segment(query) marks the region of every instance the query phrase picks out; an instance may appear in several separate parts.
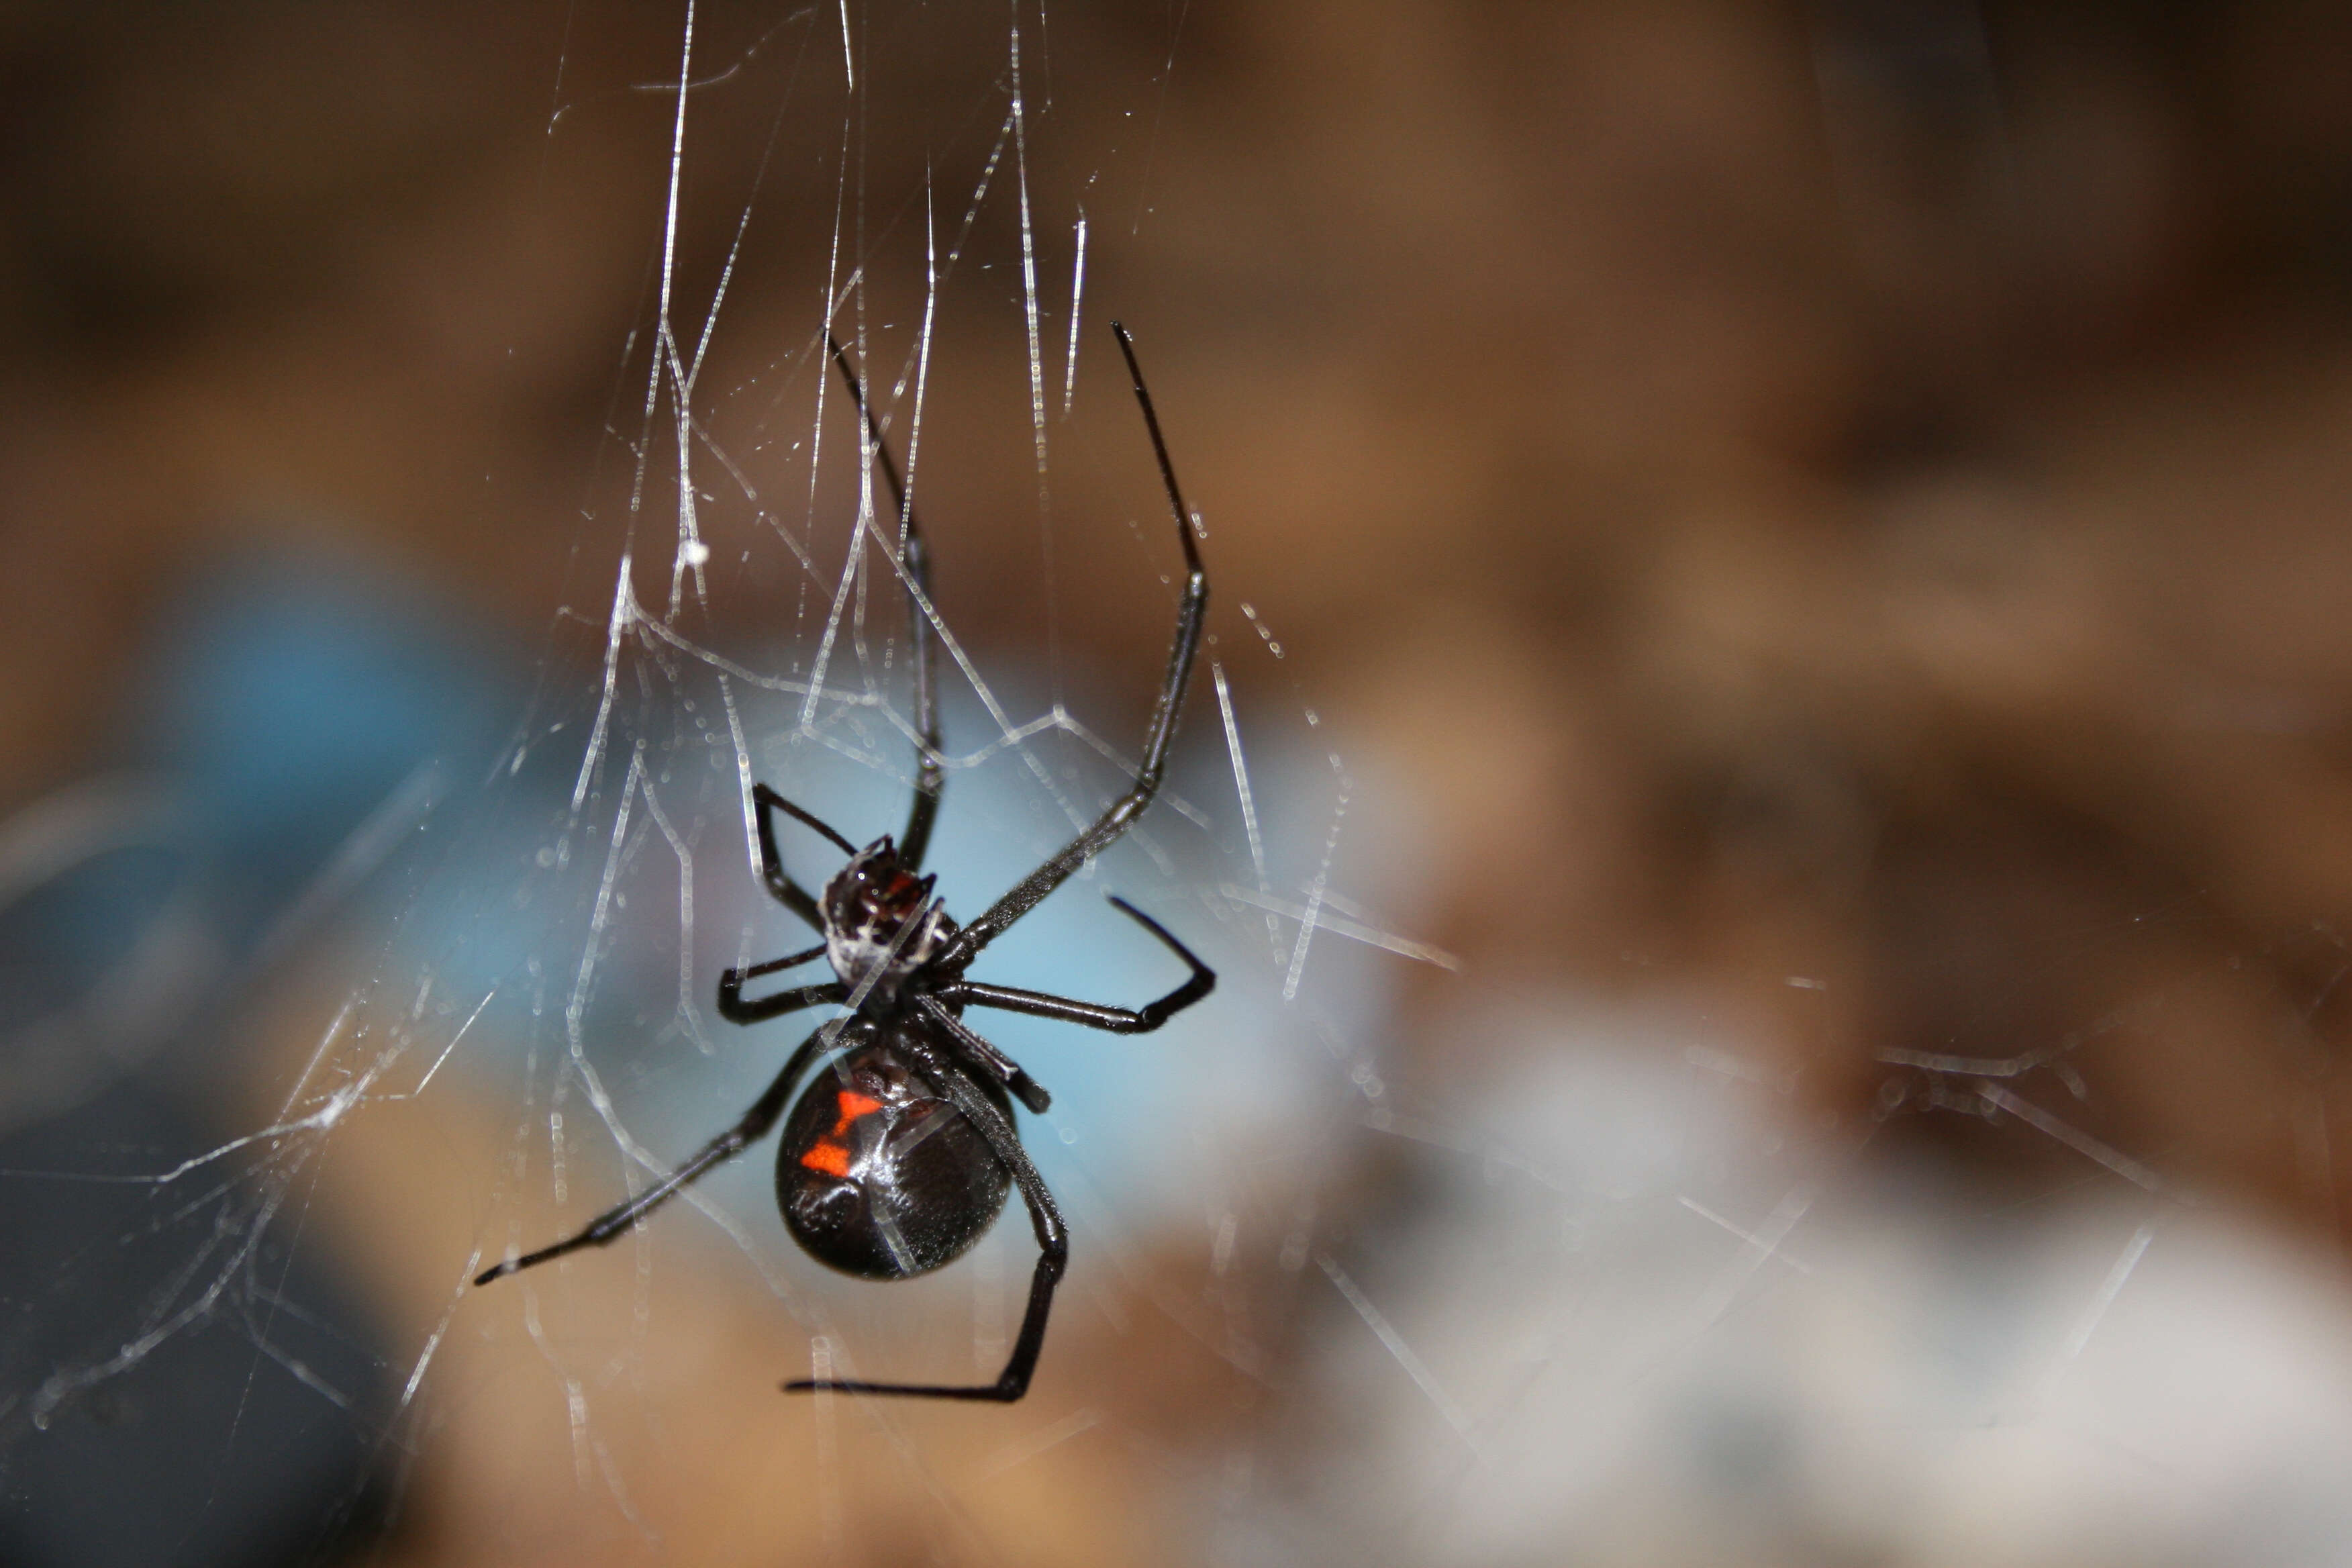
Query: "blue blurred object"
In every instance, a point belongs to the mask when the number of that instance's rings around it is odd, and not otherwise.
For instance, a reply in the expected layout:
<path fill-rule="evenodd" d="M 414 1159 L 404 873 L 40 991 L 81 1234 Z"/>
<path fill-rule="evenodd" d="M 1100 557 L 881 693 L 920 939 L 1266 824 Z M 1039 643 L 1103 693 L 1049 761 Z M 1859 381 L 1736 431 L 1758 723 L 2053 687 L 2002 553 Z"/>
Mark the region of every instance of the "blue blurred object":
<path fill-rule="evenodd" d="M 257 916 L 294 898 L 358 825 L 420 767 L 434 760 L 477 771 L 518 699 L 511 658 L 450 606 L 378 569 L 307 551 L 238 557 L 197 580 L 171 617 L 131 716 L 134 754 L 173 778 L 214 867 L 223 903 Z"/>
<path fill-rule="evenodd" d="M 255 973 L 257 950 L 294 910 L 311 913 L 354 832 L 433 763 L 478 771 L 513 695 L 510 660 L 448 608 L 381 570 L 305 549 L 238 556 L 194 580 L 168 616 L 129 706 L 118 777 L 77 787 L 0 826 L 0 1562 L 21 1568 L 316 1563 L 373 1522 L 380 1489 L 385 1358 L 366 1313 L 324 1255 L 265 1222 L 263 1167 L 222 1161 L 174 1183 L 151 1179 L 228 1142 L 206 1089 L 227 1041 L 219 1027 Z"/>

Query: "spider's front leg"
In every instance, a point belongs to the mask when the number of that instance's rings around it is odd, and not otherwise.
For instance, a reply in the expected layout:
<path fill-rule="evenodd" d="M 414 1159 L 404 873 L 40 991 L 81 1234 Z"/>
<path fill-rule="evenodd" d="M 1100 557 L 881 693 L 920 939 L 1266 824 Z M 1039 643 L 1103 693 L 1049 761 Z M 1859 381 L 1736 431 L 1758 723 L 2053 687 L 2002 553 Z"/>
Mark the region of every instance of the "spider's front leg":
<path fill-rule="evenodd" d="M 917 758 L 914 800 L 898 847 L 901 864 L 910 871 L 919 871 L 925 859 L 945 783 L 933 654 L 929 558 L 919 522 L 862 384 L 842 344 L 827 331 L 826 343 L 863 419 L 868 448 L 885 479 L 900 520 L 899 568 L 906 590 Z"/>
<path fill-rule="evenodd" d="M 1111 325 L 1129 370 L 1134 391 L 1147 425 L 1187 566 L 1165 678 L 1147 733 L 1133 786 L 1071 842 L 960 931 L 940 959 L 941 968 L 956 972 L 1089 860 L 1121 837 L 1151 804 L 1160 787 L 1202 632 L 1209 592 L 1208 577 L 1194 536 L 1192 516 L 1183 500 L 1153 405 L 1126 329 L 1115 321 Z"/>
<path fill-rule="evenodd" d="M 772 813 L 780 809 L 827 838 L 845 854 L 854 855 L 856 849 L 838 831 L 782 795 L 765 783 L 753 784 L 752 798 L 762 880 L 770 894 L 811 927 L 821 931 L 825 928 L 816 900 L 793 879 L 785 868 L 774 830 Z"/>

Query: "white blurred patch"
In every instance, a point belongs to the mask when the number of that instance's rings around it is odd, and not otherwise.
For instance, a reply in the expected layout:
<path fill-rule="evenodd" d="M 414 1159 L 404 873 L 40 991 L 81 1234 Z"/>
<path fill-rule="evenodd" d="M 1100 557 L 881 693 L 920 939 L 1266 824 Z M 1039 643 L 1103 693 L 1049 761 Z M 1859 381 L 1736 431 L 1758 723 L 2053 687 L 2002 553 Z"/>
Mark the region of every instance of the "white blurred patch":
<path fill-rule="evenodd" d="M 1486 1013 L 1449 1060 L 1517 1063 L 1421 1121 L 1393 1111 L 1385 1129 L 1434 1197 L 1409 1219 L 1323 1258 L 1328 1289 L 1299 1408 L 1316 1412 L 1249 1497 L 1231 1500 L 1218 1556 L 1234 1563 L 2305 1563 L 2352 1558 L 2352 1301 L 2341 1270 L 2235 1214 L 2163 1202 L 2101 1175 L 2025 1204 L 1987 1198 L 1929 1157 L 1900 1152 L 1905 1129 L 1799 1125 L 1793 1102 L 1770 1075 L 1677 1019 L 1608 1016 L 1537 1001 Z"/>

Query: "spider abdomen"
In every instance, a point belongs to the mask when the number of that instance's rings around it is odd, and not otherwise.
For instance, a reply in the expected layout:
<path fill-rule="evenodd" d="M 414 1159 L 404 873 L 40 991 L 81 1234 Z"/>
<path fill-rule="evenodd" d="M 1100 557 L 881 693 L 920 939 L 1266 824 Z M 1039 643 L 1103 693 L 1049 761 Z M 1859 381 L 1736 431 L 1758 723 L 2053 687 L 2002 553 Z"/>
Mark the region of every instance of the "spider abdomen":
<path fill-rule="evenodd" d="M 795 1240 L 810 1256 L 845 1273 L 877 1280 L 903 1279 L 937 1269 L 961 1256 L 986 1233 L 1006 1204 L 1012 1179 L 981 1131 L 902 1051 L 894 1047 L 888 1028 L 870 1025 L 851 1030 L 851 1047 L 813 1079 L 788 1117 L 782 1134 L 777 1177 L 779 1210 Z M 994 1084 L 973 1080 L 976 1086 L 1011 1120 L 1009 1102 Z"/>

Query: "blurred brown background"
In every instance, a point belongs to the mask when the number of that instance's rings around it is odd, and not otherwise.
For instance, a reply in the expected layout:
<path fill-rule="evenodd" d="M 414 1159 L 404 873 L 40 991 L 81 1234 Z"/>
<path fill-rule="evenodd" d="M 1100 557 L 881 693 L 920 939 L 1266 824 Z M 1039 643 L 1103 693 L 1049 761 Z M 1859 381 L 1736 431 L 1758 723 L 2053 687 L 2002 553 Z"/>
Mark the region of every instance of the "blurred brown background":
<path fill-rule="evenodd" d="M 1067 287 L 1069 216 L 1101 172 L 1087 299 L 1136 325 L 1220 574 L 1286 644 L 1288 674 L 1413 804 L 1415 905 L 1388 914 L 1466 960 L 1468 979 L 1416 971 L 1391 1074 L 1409 1092 L 1513 1073 L 1453 1026 L 1466 985 L 1703 996 L 1816 1113 L 1851 1121 L 1953 1091 L 1920 1060 L 2065 1053 L 2090 1094 L 2065 1112 L 2085 1137 L 2333 1247 L 2345 1219 L 2352 850 L 2352 12 L 2303 3 L 1264 5 L 1071 5 L 1029 18 L 1029 174 L 1055 289 Z M 235 548 L 302 538 L 415 575 L 534 648 L 563 603 L 601 622 L 616 536 L 582 506 L 629 434 L 666 176 L 680 17 L 663 7 L 15 6 L 0 25 L 0 543 L 14 623 L 0 654 L 0 805 L 24 807 L 100 766 L 174 585 Z M 677 288 L 698 322 L 762 157 L 775 165 L 703 385 L 737 390 L 806 352 L 824 288 L 843 118 L 835 15 L 703 5 L 697 57 L 742 79 L 694 97 Z M 929 1410 L 891 1415 L 947 1472 L 969 1537 L 861 1535 L 863 1560 L 1190 1561 L 1197 1548 L 1152 1479 L 1202 1434 L 1265 1419 L 1279 1395 L 1216 1389 L 1072 1328 L 1057 1348 L 1130 1440 L 979 1483 L 1001 1445 Z M 742 1369 L 738 1405 L 698 1393 L 652 1451 L 619 1461 L 666 1534 L 611 1536 L 614 1560 L 782 1561 L 866 1506 L 841 1457 L 777 1458 L 757 1300 L 664 1352 Z M 565 1515 L 587 1471 L 555 1403 L 487 1397 L 526 1375 L 475 1372 L 420 1455 L 380 1561 L 588 1561 Z M 919 193 L 934 149 L 985 147 L 1004 108 L 1007 16 L 853 6 L 869 75 L 856 110 L 878 288 L 920 292 Z M 989 430 L 944 423 L 928 470 L 958 530 L 940 602 L 983 664 L 1035 638 L 1035 479 L 1018 401 Z M 436 1175 L 449 1226 L 360 1270 L 404 1326 L 439 1310 L 506 1117 Z M 1086 591 L 1104 551 L 1066 525 L 1056 626 L 1067 664 L 1151 668 L 1163 628 Z M 2049 1139 L 1932 1116 L 1904 1124 L 1994 1183 L 2059 1184 Z M 419 1184 L 403 1146 L 352 1130 L 353 1189 Z M 942 361 L 1019 351 L 964 316 L 942 323 Z M 1379 1158 L 1333 1178 L 1335 1209 L 1390 1203 Z M 312 1040 L 330 982 L 263 1005 Z M 974 254 L 1008 265 L 1014 211 L 1000 192 Z M 822 106 L 809 120 L 771 135 L 778 83 Z M 1092 479 L 1056 478 L 1056 516 L 1088 516 Z M 1208 1260 L 1181 1247 L 1166 1267 L 1193 1290 Z M 552 680 L 593 681 L 558 637 Z M 941 180 L 943 236 L 968 198 Z"/>

